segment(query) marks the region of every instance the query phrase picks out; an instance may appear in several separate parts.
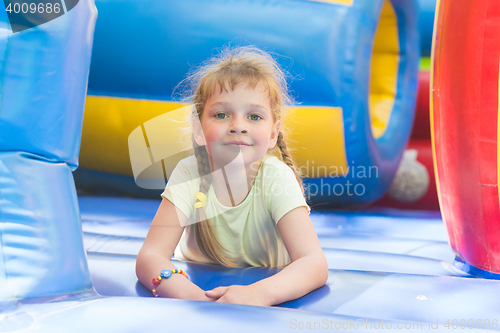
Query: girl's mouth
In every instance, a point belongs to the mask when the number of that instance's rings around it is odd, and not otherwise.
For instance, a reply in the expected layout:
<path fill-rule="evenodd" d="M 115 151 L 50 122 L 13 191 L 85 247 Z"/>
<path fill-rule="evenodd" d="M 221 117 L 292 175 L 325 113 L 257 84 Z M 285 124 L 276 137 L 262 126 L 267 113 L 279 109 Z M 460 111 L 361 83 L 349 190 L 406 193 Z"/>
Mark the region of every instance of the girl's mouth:
<path fill-rule="evenodd" d="M 223 145 L 227 145 L 243 147 L 250 146 L 252 145 L 242 141 L 230 141 L 232 142 L 227 142 L 221 144 Z"/>

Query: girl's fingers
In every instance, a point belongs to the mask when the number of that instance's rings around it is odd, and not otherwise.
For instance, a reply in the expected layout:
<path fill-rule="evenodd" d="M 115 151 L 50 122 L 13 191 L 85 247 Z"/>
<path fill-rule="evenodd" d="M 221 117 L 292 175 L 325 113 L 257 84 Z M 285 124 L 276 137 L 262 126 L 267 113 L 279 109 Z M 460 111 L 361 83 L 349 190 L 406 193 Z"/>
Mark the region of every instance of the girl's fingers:
<path fill-rule="evenodd" d="M 218 298 L 224 295 L 228 288 L 229 287 L 218 287 L 216 288 L 211 290 L 205 291 L 205 295 L 208 297 L 213 298 Z"/>

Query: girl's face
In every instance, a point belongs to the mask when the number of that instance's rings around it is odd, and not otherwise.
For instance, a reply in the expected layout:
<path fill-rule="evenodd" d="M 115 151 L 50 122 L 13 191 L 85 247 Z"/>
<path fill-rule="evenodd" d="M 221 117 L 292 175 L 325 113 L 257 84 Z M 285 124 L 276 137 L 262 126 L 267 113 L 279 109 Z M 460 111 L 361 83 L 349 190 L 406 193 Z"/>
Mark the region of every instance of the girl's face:
<path fill-rule="evenodd" d="M 242 151 L 243 160 L 246 167 L 259 163 L 266 153 L 276 145 L 280 122 L 274 122 L 268 93 L 259 83 L 254 90 L 244 82 L 234 87 L 232 91 L 226 92 L 218 87 L 215 92 L 207 101 L 200 120 L 204 136 L 195 134 L 195 140 L 200 145 L 206 145 L 215 167 L 220 167 L 226 165 L 233 160 Z"/>

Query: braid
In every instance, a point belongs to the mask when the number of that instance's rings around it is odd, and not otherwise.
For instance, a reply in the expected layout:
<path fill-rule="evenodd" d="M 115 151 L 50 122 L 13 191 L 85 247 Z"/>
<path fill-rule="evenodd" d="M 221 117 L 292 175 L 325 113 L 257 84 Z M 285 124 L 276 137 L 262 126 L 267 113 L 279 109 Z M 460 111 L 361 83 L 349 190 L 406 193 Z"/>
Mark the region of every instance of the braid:
<path fill-rule="evenodd" d="M 295 164 L 289 152 L 285 141 L 282 132 L 280 131 L 278 135 L 277 143 L 276 144 L 279 149 L 282 161 L 290 167 L 294 173 L 297 180 L 301 188 L 303 195 L 304 193 L 304 189 L 301 177 L 300 176 L 300 171 L 297 169 Z"/>
<path fill-rule="evenodd" d="M 197 223 L 193 224 L 196 242 L 201 252 L 206 255 L 219 264 L 230 267 L 239 267 L 229 258 L 222 253 L 229 252 L 220 243 L 217 238 L 214 228 L 209 220 L 203 207 L 196 209 L 196 219 Z M 195 150 L 195 155 L 198 163 L 198 169 L 201 179 L 200 187 L 199 191 L 206 195 L 209 189 L 211 181 L 210 173 L 211 172 L 208 153 L 204 147 L 197 147 Z"/>
<path fill-rule="evenodd" d="M 206 195 L 208 191 L 211 181 L 210 173 L 211 173 L 208 154 L 204 147 L 197 147 L 195 150 L 195 156 L 197 160 L 199 174 L 202 179 L 200 186 L 200 192 Z"/>

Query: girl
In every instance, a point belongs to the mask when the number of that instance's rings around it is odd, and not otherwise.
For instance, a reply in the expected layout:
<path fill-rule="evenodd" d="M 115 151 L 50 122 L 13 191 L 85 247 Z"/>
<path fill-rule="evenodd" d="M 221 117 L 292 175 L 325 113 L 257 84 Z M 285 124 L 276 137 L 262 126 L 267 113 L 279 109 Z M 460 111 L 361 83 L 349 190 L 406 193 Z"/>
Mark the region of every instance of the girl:
<path fill-rule="evenodd" d="M 309 209 L 304 197 L 301 179 L 288 151 L 281 129 L 284 106 L 290 102 L 284 74 L 270 55 L 253 47 L 242 47 L 224 51 L 192 75 L 194 86 L 192 124 L 192 139 L 196 154 L 178 162 L 162 195 L 162 200 L 136 262 L 136 273 L 141 283 L 153 290 L 155 296 L 267 306 L 274 305 L 298 298 L 324 285 L 328 276 L 328 266 L 309 216 Z M 184 277 L 176 269 L 170 260 L 186 227 L 186 231 L 180 243 L 180 249 L 185 259 L 234 267 L 251 266 L 287 266 L 277 274 L 247 286 L 236 285 L 219 287 L 209 291 L 204 291 Z M 280 159 L 270 154 L 276 147 L 279 151 Z M 155 289 L 151 281 L 161 273 L 162 279 L 154 280 Z"/>

